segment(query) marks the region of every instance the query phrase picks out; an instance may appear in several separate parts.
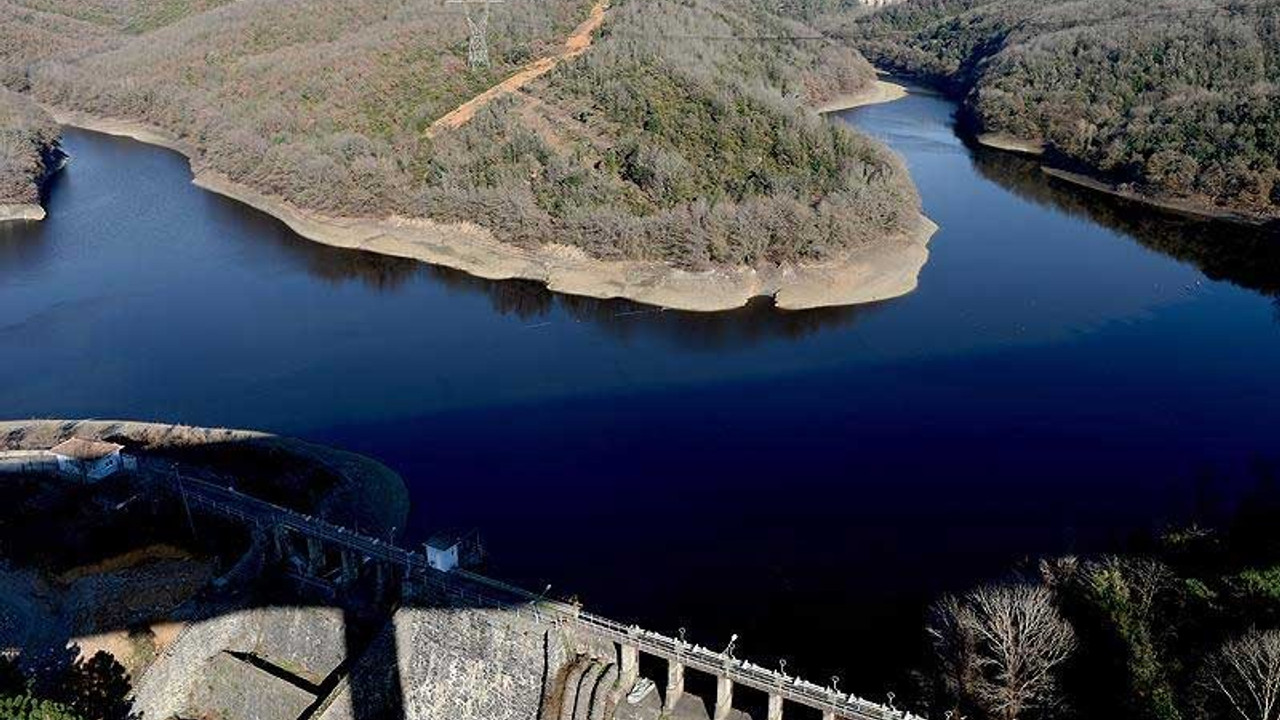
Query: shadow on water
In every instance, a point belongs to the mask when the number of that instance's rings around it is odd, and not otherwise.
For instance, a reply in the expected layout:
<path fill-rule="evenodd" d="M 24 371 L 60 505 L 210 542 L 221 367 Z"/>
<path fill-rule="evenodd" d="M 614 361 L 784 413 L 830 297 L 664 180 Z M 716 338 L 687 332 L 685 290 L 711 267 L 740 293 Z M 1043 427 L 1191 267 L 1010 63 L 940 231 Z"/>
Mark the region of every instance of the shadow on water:
<path fill-rule="evenodd" d="M 258 211 L 230 198 L 210 192 L 201 192 L 204 206 L 216 222 L 234 227 L 236 231 L 226 234 L 228 242 L 253 243 L 255 251 L 273 251 L 276 260 L 300 267 L 310 276 L 332 284 L 356 282 L 373 291 L 385 293 L 397 292 L 413 279 L 420 276 L 425 266 L 414 260 L 371 252 L 330 246 L 308 240 L 291 230 L 286 224 L 272 216 Z"/>
<path fill-rule="evenodd" d="M 621 299 L 606 300 L 553 293 L 540 282 L 528 280 L 487 280 L 454 269 L 371 252 L 329 246 L 300 237 L 277 220 L 227 199 L 214 197 L 219 212 L 237 213 L 252 231 L 239 236 L 266 243 L 317 278 L 333 283 L 356 282 L 373 291 L 395 293 L 416 278 L 426 278 L 455 294 L 485 297 L 494 312 L 528 322 L 550 318 L 560 312 L 577 322 L 593 323 L 617 338 L 657 338 L 684 349 L 714 351 L 778 340 L 795 340 L 823 331 L 850 326 L 894 301 L 890 300 L 872 304 L 797 311 L 778 310 L 770 297 L 757 297 L 742 308 L 725 312 L 707 313 L 674 311 Z"/>
<path fill-rule="evenodd" d="M 1233 223 L 1160 210 L 1137 202 L 1084 189 L 1044 174 L 1038 162 L 1026 157 L 968 143 L 975 169 L 981 176 L 1029 201 L 1108 228 L 1135 239 L 1145 247 L 1184 262 L 1192 263 L 1211 279 L 1227 281 L 1241 287 L 1271 296 L 1280 295 L 1280 222 L 1258 225 Z"/>
<path fill-rule="evenodd" d="M 44 225 L 39 222 L 19 221 L 17 222 L 0 222 L 0 280 L 10 273 L 39 266 L 48 260 L 51 250 L 51 242 L 45 231 Z M 47 209 L 50 204 L 50 198 L 59 193 L 61 188 L 65 183 L 65 175 L 60 172 L 54 174 L 44 185 L 41 190 L 41 202 Z"/>
<path fill-rule="evenodd" d="M 863 305 L 825 308 L 802 311 L 777 310 L 770 297 L 755 298 L 742 308 L 717 313 L 704 313 L 667 310 L 626 300 L 605 300 L 552 293 L 539 283 L 519 280 L 496 282 L 488 281 L 448 268 L 430 266 L 425 270 L 438 281 L 454 290 L 485 295 L 495 311 L 528 321 L 546 318 L 559 311 L 576 321 L 596 324 L 612 336 L 625 339 L 655 337 L 684 349 L 710 351 L 753 345 L 778 339 L 794 340 L 824 331 L 849 326 L 891 304 L 892 300 Z"/>

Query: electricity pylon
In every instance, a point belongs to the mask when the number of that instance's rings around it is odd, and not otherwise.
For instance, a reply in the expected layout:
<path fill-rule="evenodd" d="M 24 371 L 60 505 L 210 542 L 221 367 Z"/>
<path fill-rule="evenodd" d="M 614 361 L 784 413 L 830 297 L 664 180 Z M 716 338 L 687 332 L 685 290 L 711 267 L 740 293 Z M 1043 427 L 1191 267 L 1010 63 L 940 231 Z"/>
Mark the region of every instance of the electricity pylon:
<path fill-rule="evenodd" d="M 445 4 L 456 5 L 462 4 L 465 8 L 467 21 L 470 32 L 468 62 L 473 69 L 489 67 L 489 57 L 487 35 L 490 14 L 490 7 L 494 4 L 501 3 L 505 0 L 445 0 Z M 473 18 L 471 9 L 472 5 L 479 5 L 483 8 L 479 21 Z"/>

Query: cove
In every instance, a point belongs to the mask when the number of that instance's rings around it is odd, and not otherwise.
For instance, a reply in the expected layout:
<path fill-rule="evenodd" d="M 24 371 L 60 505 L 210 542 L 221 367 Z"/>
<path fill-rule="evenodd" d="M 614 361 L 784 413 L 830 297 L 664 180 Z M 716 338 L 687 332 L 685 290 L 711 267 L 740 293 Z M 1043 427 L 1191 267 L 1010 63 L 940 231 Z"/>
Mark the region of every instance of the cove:
<path fill-rule="evenodd" d="M 788 669 L 876 697 L 903 685 L 919 653 L 925 608 L 938 594 L 995 578 L 1042 554 L 1106 550 L 1133 536 L 1247 500 L 1277 459 L 1280 244 L 1272 231 L 1183 219 L 1054 183 L 1027 160 L 965 145 L 954 133 L 952 103 L 919 91 L 900 101 L 840 115 L 904 156 L 938 230 L 916 293 L 873 306 L 785 314 L 760 303 L 730 314 L 692 315 L 628 304 L 556 296 L 530 283 L 482 281 L 427 265 L 310 244 L 266 216 L 192 186 L 186 161 L 175 153 L 116 138 L 68 130 L 69 167 L 51 185 L 44 223 L 0 226 L 0 414 L 6 416 L 122 417 L 271 430 L 369 453 L 403 474 L 414 497 L 409 542 L 445 527 L 480 527 L 499 577 L 581 599 L 589 609 L 722 648 L 738 632 L 740 652 L 755 659 L 788 658 Z"/>

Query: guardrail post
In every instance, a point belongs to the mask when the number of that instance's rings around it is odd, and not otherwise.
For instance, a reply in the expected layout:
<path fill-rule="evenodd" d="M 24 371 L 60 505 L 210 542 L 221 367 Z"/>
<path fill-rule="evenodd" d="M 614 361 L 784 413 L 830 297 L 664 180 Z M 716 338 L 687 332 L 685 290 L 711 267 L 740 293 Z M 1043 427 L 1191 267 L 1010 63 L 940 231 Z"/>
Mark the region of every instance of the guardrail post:
<path fill-rule="evenodd" d="M 771 693 L 768 697 L 767 716 L 767 720 L 783 720 L 783 696 Z"/>
<path fill-rule="evenodd" d="M 836 716 L 834 711 L 828 710 L 824 710 L 822 716 L 823 720 L 837 720 Z"/>
<path fill-rule="evenodd" d="M 666 693 L 664 699 L 664 710 L 670 712 L 674 710 L 676 705 L 684 693 L 684 665 L 675 660 L 668 660 L 668 677 Z"/>
<path fill-rule="evenodd" d="M 713 720 L 725 720 L 729 715 L 732 710 L 733 688 L 733 682 L 728 676 L 724 675 L 717 676 L 717 686 L 715 706 Z"/>

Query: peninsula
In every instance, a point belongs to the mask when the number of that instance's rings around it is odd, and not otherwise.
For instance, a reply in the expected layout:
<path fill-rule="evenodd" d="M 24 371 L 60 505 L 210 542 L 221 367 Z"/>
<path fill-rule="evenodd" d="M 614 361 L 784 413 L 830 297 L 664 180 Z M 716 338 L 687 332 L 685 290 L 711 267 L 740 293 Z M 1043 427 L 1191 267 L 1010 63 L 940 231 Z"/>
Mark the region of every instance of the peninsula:
<path fill-rule="evenodd" d="M 870 100 L 886 97 L 867 61 L 841 44 L 768 41 L 817 33 L 763 1 L 731 2 L 516 0 L 489 10 L 487 64 L 468 54 L 466 16 L 424 4 L 385 0 L 271 0 L 114 3 L 80 0 L 58 10 L 7 7 L 1 20 L 20 43 L 0 71 L 7 85 L 38 101 L 64 123 L 155 140 L 188 154 L 198 184 L 273 214 L 313 241 L 424 260 L 489 278 L 529 278 L 558 291 L 603 298 L 622 297 L 671 308 L 708 311 L 737 307 L 762 294 L 786 309 L 871 302 L 913 290 L 932 230 L 904 167 L 889 150 L 815 111 L 839 99 Z M 80 39 L 51 41 L 43 31 L 53 25 Z"/>

